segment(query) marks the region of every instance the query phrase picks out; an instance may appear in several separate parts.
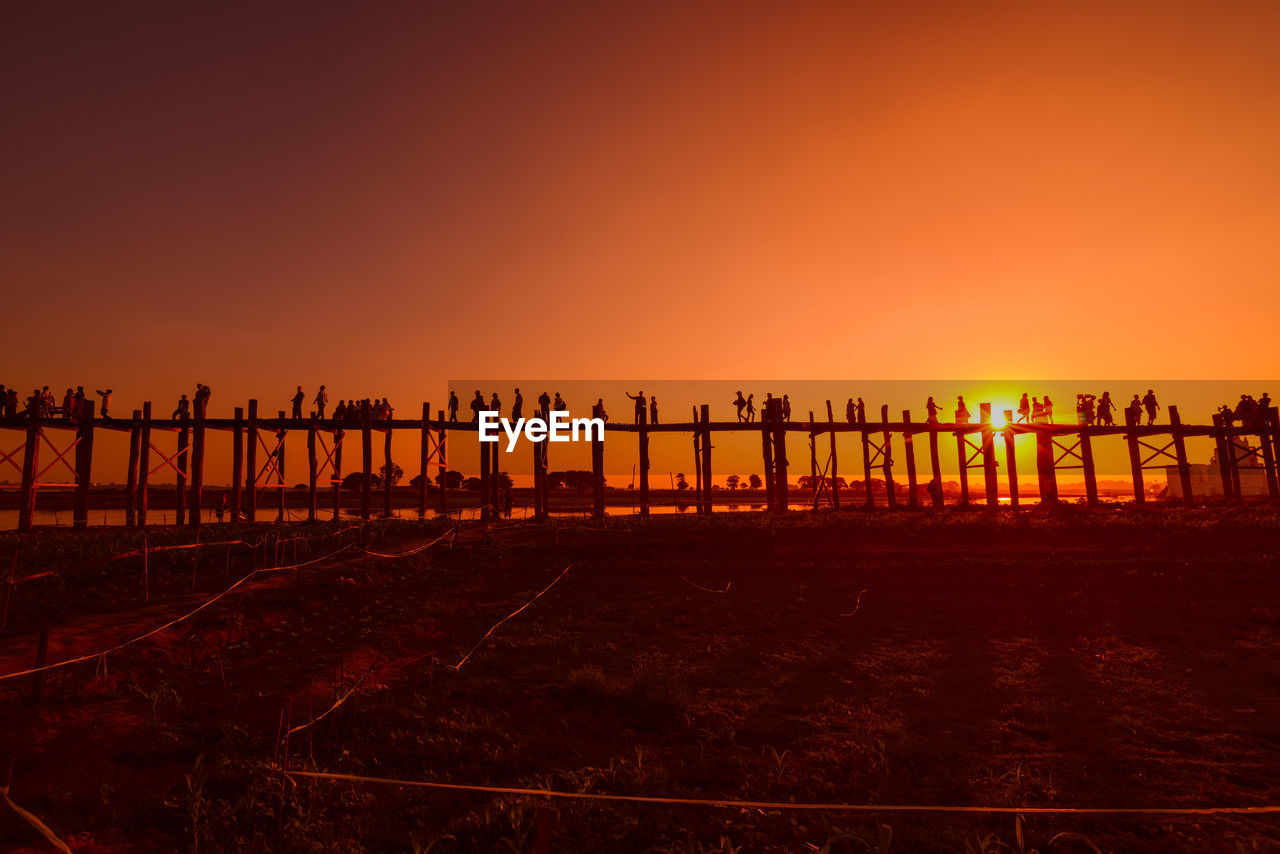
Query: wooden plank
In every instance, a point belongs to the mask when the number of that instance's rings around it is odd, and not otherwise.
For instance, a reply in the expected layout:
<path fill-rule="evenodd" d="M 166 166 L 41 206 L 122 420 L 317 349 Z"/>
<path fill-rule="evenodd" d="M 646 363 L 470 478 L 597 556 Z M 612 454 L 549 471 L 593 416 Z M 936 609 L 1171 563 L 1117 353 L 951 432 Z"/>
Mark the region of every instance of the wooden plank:
<path fill-rule="evenodd" d="M 149 491 L 148 487 L 150 467 L 149 462 L 151 446 L 150 437 L 151 431 L 152 409 L 150 400 L 143 403 L 139 441 L 139 459 L 137 497 L 137 526 L 145 527 L 147 519 Z"/>
<path fill-rule="evenodd" d="M 307 421 L 308 493 L 308 521 L 316 521 L 318 512 L 318 474 L 316 413 L 313 411 Z"/>
<path fill-rule="evenodd" d="M 648 517 L 650 513 L 649 502 L 650 498 L 649 475 L 650 464 L 649 447 L 649 436 L 647 428 L 647 411 L 641 409 L 636 415 L 638 422 L 638 432 L 639 476 L 640 480 L 639 489 L 639 509 L 641 517 Z"/>
<path fill-rule="evenodd" d="M 425 518 L 427 505 L 431 446 L 430 406 L 428 402 L 424 402 L 422 408 L 420 434 L 420 483 L 418 491 L 418 518 Z"/>
<path fill-rule="evenodd" d="M 19 520 L 18 531 L 29 532 L 33 524 L 37 489 L 35 481 L 39 462 L 39 446 L 41 439 L 41 419 L 37 411 L 29 412 L 24 449 L 24 458 L 20 489 Z"/>
<path fill-rule="evenodd" d="M 1190 506 L 1194 504 L 1195 500 L 1193 495 L 1189 461 L 1187 455 L 1179 410 L 1176 405 L 1170 405 L 1167 410 L 1170 420 L 1172 438 L 1174 443 L 1180 484 L 1184 503 Z"/>
<path fill-rule="evenodd" d="M 189 526 L 198 528 L 202 521 L 204 466 L 206 442 L 206 428 L 205 419 L 202 414 L 198 414 L 193 423 L 192 430 Z"/>
<path fill-rule="evenodd" d="M 909 410 L 903 410 L 902 419 L 904 426 L 903 437 L 905 458 L 908 482 L 908 505 L 914 509 L 919 507 L 918 485 L 916 464 L 914 452 L 913 432 L 905 427 L 911 423 L 911 418 Z"/>
<path fill-rule="evenodd" d="M 833 409 L 831 401 L 827 399 L 826 404 L 829 429 L 828 433 L 829 437 L 830 467 L 832 506 L 835 511 L 840 510 L 840 496 L 838 478 L 838 463 L 835 424 L 833 414 Z"/>
<path fill-rule="evenodd" d="M 881 408 L 881 420 L 883 425 L 882 438 L 882 452 L 881 457 L 883 475 L 886 487 L 886 496 L 889 509 L 896 509 L 897 505 L 896 496 L 896 486 L 893 478 L 892 467 L 893 463 L 892 458 L 891 432 L 888 426 L 888 405 L 884 404 Z"/>
<path fill-rule="evenodd" d="M 132 413 L 129 443 L 129 453 L 125 505 L 125 518 L 127 528 L 136 526 L 138 474 L 138 470 L 140 447 L 140 428 L 141 411 L 135 409 Z"/>
<path fill-rule="evenodd" d="M 1005 425 L 1002 431 L 1005 445 L 1008 487 L 1010 500 L 1010 507 L 1016 509 L 1019 505 L 1019 492 L 1016 453 L 1015 434 L 1013 429 L 1014 419 L 1012 410 L 1004 410 Z"/>
<path fill-rule="evenodd" d="M 255 399 L 250 399 L 248 403 L 247 424 L 245 439 L 246 451 L 245 494 L 245 519 L 251 523 L 256 522 L 256 514 L 258 497 L 257 480 L 257 452 L 259 441 L 257 409 L 259 402 Z"/>
<path fill-rule="evenodd" d="M 232 476 L 231 481 L 230 520 L 234 522 L 239 521 L 242 514 L 244 451 L 244 407 L 234 407 Z"/>
<path fill-rule="evenodd" d="M 92 478 L 92 457 L 94 438 L 95 401 L 85 400 L 82 404 L 82 416 L 77 431 L 77 440 L 75 459 L 76 481 L 73 514 L 73 527 L 84 528 L 88 526 L 88 509 Z"/>

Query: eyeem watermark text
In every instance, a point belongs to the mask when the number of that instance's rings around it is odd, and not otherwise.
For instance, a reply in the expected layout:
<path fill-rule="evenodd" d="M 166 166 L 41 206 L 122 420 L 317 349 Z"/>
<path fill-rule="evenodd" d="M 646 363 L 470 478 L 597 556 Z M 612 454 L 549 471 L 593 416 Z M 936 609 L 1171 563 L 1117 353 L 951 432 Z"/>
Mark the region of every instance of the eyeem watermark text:
<path fill-rule="evenodd" d="M 548 420 L 540 417 L 520 418 L 513 425 L 510 419 L 501 417 L 497 411 L 479 411 L 479 441 L 484 442 L 496 442 L 500 441 L 499 428 L 507 435 L 506 453 L 513 452 L 521 433 L 530 441 L 570 442 L 591 441 L 595 438 L 604 439 L 604 421 L 600 418 L 571 418 L 567 410 L 550 411 Z"/>

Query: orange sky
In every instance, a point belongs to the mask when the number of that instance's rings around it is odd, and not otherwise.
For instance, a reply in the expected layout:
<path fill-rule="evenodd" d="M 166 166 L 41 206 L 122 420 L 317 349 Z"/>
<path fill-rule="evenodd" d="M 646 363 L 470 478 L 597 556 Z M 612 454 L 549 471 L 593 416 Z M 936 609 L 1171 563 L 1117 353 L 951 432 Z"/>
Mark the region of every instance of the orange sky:
<path fill-rule="evenodd" d="M 0 242 L 7 320 L 0 346 L 0 381 L 29 391 L 33 384 L 115 386 L 118 412 L 210 383 L 214 411 L 325 381 L 336 396 L 387 395 L 405 407 L 443 399 L 448 378 L 464 376 L 868 377 L 1277 376 L 1274 321 L 1280 302 L 1280 6 L 1274 3 L 814 4 L 387 4 L 305 3 L 294 6 L 160 3 L 37 5 L 7 11 L 0 53 L 7 119 L 0 140 Z"/>

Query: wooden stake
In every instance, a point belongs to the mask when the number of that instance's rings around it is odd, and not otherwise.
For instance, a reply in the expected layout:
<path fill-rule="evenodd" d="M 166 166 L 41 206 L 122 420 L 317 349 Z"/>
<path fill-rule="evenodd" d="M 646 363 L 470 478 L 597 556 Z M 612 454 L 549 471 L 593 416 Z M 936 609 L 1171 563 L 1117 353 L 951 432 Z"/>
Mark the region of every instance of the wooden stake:
<path fill-rule="evenodd" d="M 140 448 L 140 428 L 141 410 L 134 410 L 132 414 L 129 443 L 129 454 L 125 506 L 125 518 L 127 527 L 134 527 L 137 523 L 137 504 L 138 472 Z"/>
<path fill-rule="evenodd" d="M 967 434 L 959 429 L 955 434 L 957 440 L 960 487 L 961 491 L 960 506 L 966 508 L 970 506 L 970 498 L 968 480 L 968 449 Z"/>
<path fill-rule="evenodd" d="M 276 478 L 278 486 L 277 494 L 277 522 L 283 522 L 287 520 L 286 497 L 286 465 L 285 442 L 287 435 L 286 424 L 286 414 L 285 410 L 279 410 L 278 415 L 279 426 L 276 434 L 277 444 L 277 452 Z"/>
<path fill-rule="evenodd" d="M 389 424 L 384 430 L 384 468 L 385 472 L 383 482 L 384 507 L 383 512 L 384 517 L 389 518 L 393 516 L 393 472 L 392 445 L 393 431 Z"/>
<path fill-rule="evenodd" d="M 827 400 L 826 405 L 828 420 L 828 427 L 830 459 L 830 469 L 832 504 L 833 510 L 840 511 L 840 496 L 838 478 L 838 466 L 836 433 L 834 426 L 833 408 L 831 401 Z"/>
<path fill-rule="evenodd" d="M 904 427 L 903 438 L 909 490 L 908 503 L 911 508 L 915 509 L 919 507 L 918 485 L 916 463 L 914 453 L 913 431 L 910 427 L 911 417 L 909 410 L 903 410 L 902 415 Z"/>
<path fill-rule="evenodd" d="M 1136 430 L 1138 418 L 1130 414 L 1131 410 L 1125 410 L 1127 420 L 1133 423 L 1128 423 L 1129 431 L 1125 437 L 1127 443 L 1130 462 L 1135 502 L 1140 505 L 1145 504 L 1145 489 L 1143 481 L 1142 463 Z M 1038 443 L 1038 457 L 1040 452 Z M 1052 462 L 1052 455 L 1049 460 Z"/>
<path fill-rule="evenodd" d="M 875 508 L 875 499 L 872 485 L 871 470 L 872 472 L 870 441 L 867 424 L 863 420 L 859 426 L 863 464 L 865 501 L 865 507 L 869 510 Z"/>
<path fill-rule="evenodd" d="M 1010 499 L 1010 505 L 1013 509 L 1019 506 L 1019 497 L 1015 437 L 1013 429 L 1014 420 L 1012 410 L 1004 410 L 1005 425 L 1002 431 L 1005 445 L 1008 484 Z"/>
<path fill-rule="evenodd" d="M 439 409 L 437 415 L 439 429 L 437 439 L 437 450 L 440 493 L 439 498 L 439 512 L 443 515 L 447 514 L 448 510 L 447 491 L 448 487 L 447 462 L 447 434 L 445 416 L 445 410 Z"/>
<path fill-rule="evenodd" d="M 308 491 L 308 521 L 316 521 L 318 513 L 318 471 L 317 448 L 317 418 L 314 411 L 307 420 Z"/>
<path fill-rule="evenodd" d="M 423 402 L 422 409 L 420 431 L 420 483 L 418 491 L 418 515 L 420 519 L 425 518 L 427 505 L 428 487 L 430 478 L 429 467 L 431 450 L 430 446 L 431 440 L 430 407 L 428 402 Z"/>
<path fill-rule="evenodd" d="M 368 401 L 361 401 L 361 412 L 362 464 L 364 477 L 361 492 L 361 520 L 369 520 L 371 512 L 372 472 L 372 440 L 370 418 L 370 407 Z"/>
<path fill-rule="evenodd" d="M 604 443 L 602 437 L 598 436 L 596 431 L 592 431 L 592 438 L 591 442 L 592 454 L 593 511 L 593 516 L 599 520 L 605 516 L 605 500 L 604 489 L 605 485 L 604 464 Z"/>
<path fill-rule="evenodd" d="M 1099 502 L 1095 463 L 1091 443 L 1091 438 L 1086 428 L 1082 428 L 1079 435 L 1079 447 L 1085 483 L 1086 495 L 1086 500 L 1089 506 L 1097 506 Z"/>
<path fill-rule="evenodd" d="M 773 451 L 774 467 L 774 486 L 776 491 L 775 506 L 777 512 L 784 513 L 789 511 L 789 484 L 788 469 L 789 463 L 786 447 L 786 427 L 782 416 L 780 399 L 774 399 L 769 421 L 773 429 L 774 447 Z"/>
<path fill-rule="evenodd" d="M 150 438 L 151 432 L 152 410 L 151 401 L 146 401 L 143 405 L 140 432 L 140 441 L 137 495 L 137 525 L 145 528 L 147 521 L 149 490 L 148 486 L 150 468 L 149 463 L 151 444 Z"/>
<path fill-rule="evenodd" d="M 638 435 L 639 471 L 639 510 L 642 517 L 650 516 L 649 499 L 649 471 L 650 467 L 649 448 L 649 435 L 647 427 L 647 412 L 641 409 L 638 413 L 639 423 Z"/>
<path fill-rule="evenodd" d="M 230 511 L 230 521 L 235 522 L 239 521 L 243 512 L 242 504 L 243 492 L 244 446 L 244 407 L 235 407 L 233 422 L 233 457 L 232 466 Z"/>
<path fill-rule="evenodd" d="M 334 444 L 332 458 L 332 476 L 333 484 L 332 509 L 334 521 L 339 521 L 341 514 L 342 457 L 345 432 L 338 428 L 332 435 L 332 440 Z"/>
<path fill-rule="evenodd" d="M 201 525 L 203 490 L 203 482 L 206 435 L 205 418 L 203 414 L 198 414 L 193 424 L 191 455 L 191 470 L 189 524 L 197 529 Z"/>
<path fill-rule="evenodd" d="M 777 512 L 776 491 L 774 481 L 774 468 L 772 446 L 772 438 L 768 423 L 768 411 L 761 413 L 762 458 L 764 470 L 764 483 L 766 495 L 766 504 L 768 511 Z"/>
<path fill-rule="evenodd" d="M 930 460 L 932 479 L 937 486 L 936 491 L 931 489 L 930 494 L 931 501 L 935 509 L 944 508 L 942 480 L 942 475 L 940 467 L 939 441 L 937 431 L 932 429 L 929 432 Z"/>
<path fill-rule="evenodd" d="M 256 464 L 259 441 L 257 409 L 259 402 L 255 399 L 248 400 L 247 429 L 245 437 L 246 452 L 245 491 L 245 519 L 251 523 L 256 522 L 256 514 L 258 499 L 257 479 L 258 473 Z"/>
<path fill-rule="evenodd" d="M 883 474 L 886 487 L 887 502 L 889 509 L 897 509 L 895 484 L 892 472 L 892 456 L 891 433 L 888 426 L 888 404 L 881 406 L 881 418 L 883 426 L 882 439 L 882 452 L 881 456 Z"/>
<path fill-rule="evenodd" d="M 186 517 L 187 499 L 187 483 L 188 457 L 190 441 L 189 416 L 183 418 L 178 434 L 177 455 L 174 461 L 177 469 L 176 480 L 176 513 L 175 524 L 179 526 L 183 525 Z"/>
<path fill-rule="evenodd" d="M 711 436 L 710 424 L 709 405 L 703 403 L 700 408 L 703 427 L 703 440 L 701 449 L 702 457 L 702 476 L 705 493 L 706 514 L 710 514 L 713 512 Z"/>
<path fill-rule="evenodd" d="M 1058 500 L 1054 443 L 1052 434 L 1046 431 L 1037 431 L 1036 435 L 1037 447 L 1037 469 L 1038 473 L 1041 504 L 1056 504 Z M 1141 472 L 1139 467 L 1137 477 L 1137 484 L 1141 485 Z"/>
<path fill-rule="evenodd" d="M 29 416 L 24 449 L 24 461 L 21 480 L 18 531 L 29 532 L 33 525 L 37 487 L 35 482 L 39 460 L 39 444 L 42 436 L 41 423 L 38 412 L 32 411 Z"/>

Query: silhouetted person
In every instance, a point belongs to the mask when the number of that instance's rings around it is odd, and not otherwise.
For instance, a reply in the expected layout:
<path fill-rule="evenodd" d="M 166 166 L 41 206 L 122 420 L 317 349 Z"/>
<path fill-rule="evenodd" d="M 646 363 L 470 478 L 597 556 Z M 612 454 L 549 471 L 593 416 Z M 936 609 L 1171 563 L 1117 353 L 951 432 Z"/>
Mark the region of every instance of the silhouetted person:
<path fill-rule="evenodd" d="M 1102 425 L 1109 426 L 1113 426 L 1113 420 L 1112 413 L 1116 407 L 1111 399 L 1108 391 L 1105 391 L 1097 401 L 1097 420 Z"/>
<path fill-rule="evenodd" d="M 184 420 L 188 418 L 190 413 L 190 403 L 186 394 L 182 394 L 175 410 L 172 415 L 172 420 Z"/>
<path fill-rule="evenodd" d="M 656 396 L 651 396 L 649 402 L 650 424 L 653 425 L 658 425 L 658 412 Z"/>
<path fill-rule="evenodd" d="M 303 418 L 302 411 L 302 406 L 305 399 L 305 395 L 302 386 L 298 385 L 295 394 L 292 398 L 292 418 L 299 419 Z"/>
<path fill-rule="evenodd" d="M 1032 396 L 1031 421 L 1033 423 L 1042 423 L 1044 419 L 1044 408 L 1038 398 Z"/>
<path fill-rule="evenodd" d="M 943 490 L 941 484 L 937 478 L 932 478 L 927 486 L 927 491 L 932 501 L 936 504 L 941 504 L 943 499 Z"/>
<path fill-rule="evenodd" d="M 788 395 L 784 394 L 782 398 L 782 416 L 784 421 L 790 422 L 791 418 L 791 406 Z"/>
<path fill-rule="evenodd" d="M 592 409 L 592 417 L 600 419 L 606 423 L 608 422 L 608 416 L 602 398 L 598 398 L 597 402 Z"/>
<path fill-rule="evenodd" d="M 1021 397 L 1019 402 L 1017 423 L 1026 423 L 1030 420 L 1031 414 L 1031 404 L 1028 397 L 1028 394 L 1024 392 Z"/>
<path fill-rule="evenodd" d="M 547 392 L 543 391 L 538 398 L 539 410 L 540 417 L 544 420 L 548 419 L 550 410 L 551 399 Z"/>
<path fill-rule="evenodd" d="M 640 424 L 645 414 L 646 408 L 646 397 L 641 389 L 636 396 L 629 393 L 624 394 L 634 402 L 634 424 Z"/>
<path fill-rule="evenodd" d="M 470 423 L 479 423 L 480 412 L 484 410 L 486 405 L 481 392 L 477 389 L 471 402 L 470 407 L 474 413 Z"/>
<path fill-rule="evenodd" d="M 956 424 L 965 424 L 969 423 L 971 415 L 962 396 L 957 396 L 957 405 L 955 415 Z"/>
<path fill-rule="evenodd" d="M 211 389 L 206 385 L 197 383 L 197 391 L 194 397 L 194 410 L 197 418 L 202 419 L 207 417 L 209 399 L 211 398 Z"/>
<path fill-rule="evenodd" d="M 1147 393 L 1142 399 L 1142 405 L 1145 409 L 1147 413 L 1147 424 L 1151 425 L 1155 423 L 1157 413 L 1160 408 L 1155 395 L 1153 389 L 1148 389 Z"/>
<path fill-rule="evenodd" d="M 736 409 L 737 419 L 740 423 L 746 420 L 744 412 L 746 407 L 746 401 L 741 390 L 739 390 L 733 403 Z"/>
<path fill-rule="evenodd" d="M 866 423 L 866 418 L 865 403 L 861 397 L 858 397 L 856 405 L 857 413 L 857 419 L 859 423 Z"/>
<path fill-rule="evenodd" d="M 47 418 L 52 416 L 55 403 L 55 399 L 53 394 L 50 390 L 49 386 L 44 386 L 41 395 L 41 412 L 42 416 Z"/>
<path fill-rule="evenodd" d="M 846 419 L 849 424 L 855 424 L 857 420 L 857 409 L 853 398 L 852 397 L 847 400 L 846 409 Z"/>
<path fill-rule="evenodd" d="M 500 507 L 504 517 L 511 518 L 513 507 L 513 493 L 511 487 L 507 486 L 503 486 L 499 497 Z"/>
<path fill-rule="evenodd" d="M 1272 401 L 1268 393 L 1264 392 L 1257 402 L 1258 406 L 1260 420 L 1265 424 L 1270 420 L 1270 411 L 1272 407 Z"/>
<path fill-rule="evenodd" d="M 334 420 L 339 421 L 343 421 L 347 416 L 347 402 L 344 400 L 340 400 L 334 411 L 333 416 Z"/>
<path fill-rule="evenodd" d="M 321 385 L 313 401 L 313 403 L 316 408 L 317 417 L 324 420 L 328 397 L 325 385 Z"/>
<path fill-rule="evenodd" d="M 5 417 L 14 418 L 18 417 L 19 402 L 19 396 L 15 389 L 10 388 L 5 392 L 4 403 L 4 407 Z"/>
<path fill-rule="evenodd" d="M 110 419 L 111 415 L 109 414 L 110 406 L 112 401 L 113 389 L 109 388 L 105 390 L 96 390 L 96 394 L 101 398 L 101 404 L 99 416 L 104 419 Z"/>
<path fill-rule="evenodd" d="M 553 408 L 556 411 L 563 411 L 567 410 L 567 403 L 562 398 L 560 393 L 556 392 L 554 397 Z"/>
<path fill-rule="evenodd" d="M 514 424 L 522 417 L 523 397 L 520 390 L 517 386 L 514 390 L 514 400 L 512 409 L 511 420 Z"/>
<path fill-rule="evenodd" d="M 216 507 L 216 518 L 219 523 L 223 522 L 226 511 L 228 507 L 227 495 L 225 493 L 221 495 L 218 505 Z"/>
<path fill-rule="evenodd" d="M 926 413 L 927 411 L 926 423 L 931 423 L 935 424 L 939 422 L 938 415 L 940 408 L 935 402 L 933 397 L 929 396 L 926 403 Z"/>
<path fill-rule="evenodd" d="M 1043 407 L 1045 419 L 1049 424 L 1053 424 L 1053 404 L 1050 398 L 1046 395 L 1043 402 Z"/>
<path fill-rule="evenodd" d="M 496 413 L 500 413 L 501 409 L 501 403 L 498 395 L 495 391 L 491 396 L 488 409 Z"/>
<path fill-rule="evenodd" d="M 74 392 L 69 386 L 65 392 L 62 404 L 62 414 L 64 419 L 71 420 L 74 412 Z"/>
<path fill-rule="evenodd" d="M 1126 425 L 1132 426 L 1140 424 L 1141 420 L 1142 404 L 1138 394 L 1135 393 L 1126 410 Z"/>
<path fill-rule="evenodd" d="M 748 394 L 746 405 L 747 419 L 748 422 L 754 422 L 756 414 L 756 409 L 754 405 L 754 394 Z"/>
<path fill-rule="evenodd" d="M 460 403 L 459 399 L 454 391 L 451 390 L 450 393 L 448 402 L 449 420 L 451 422 L 457 422 L 457 416 Z"/>

